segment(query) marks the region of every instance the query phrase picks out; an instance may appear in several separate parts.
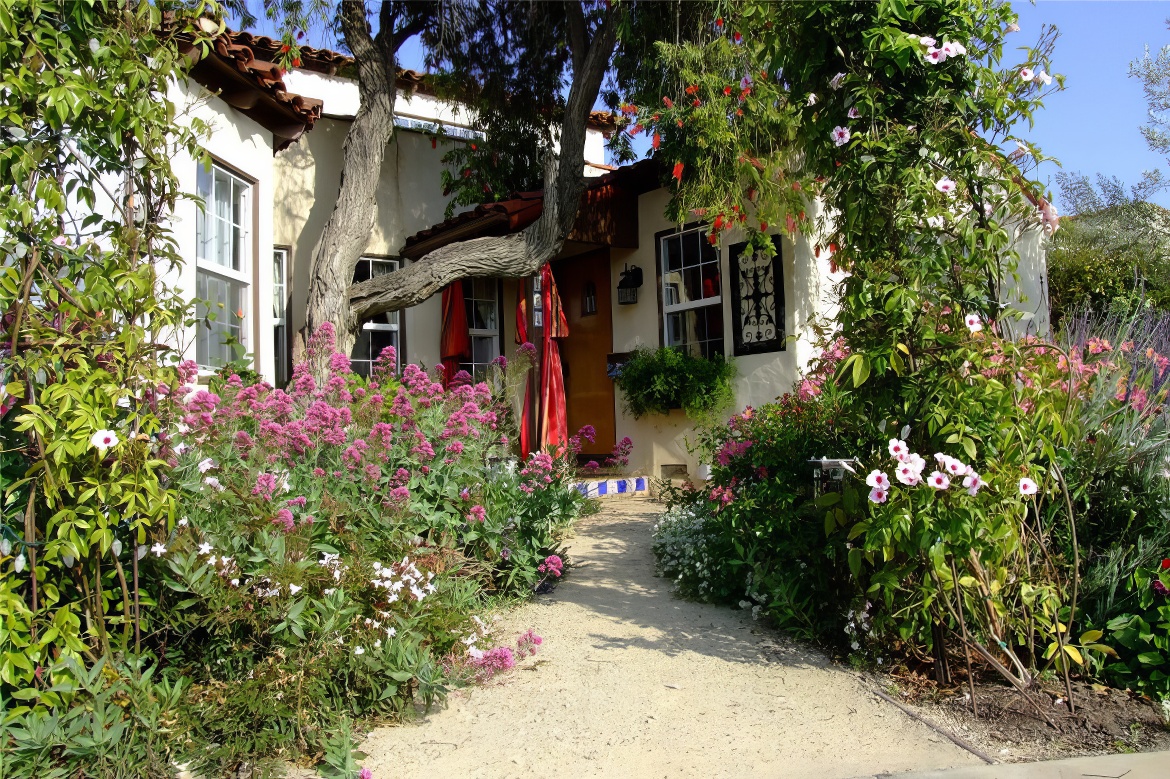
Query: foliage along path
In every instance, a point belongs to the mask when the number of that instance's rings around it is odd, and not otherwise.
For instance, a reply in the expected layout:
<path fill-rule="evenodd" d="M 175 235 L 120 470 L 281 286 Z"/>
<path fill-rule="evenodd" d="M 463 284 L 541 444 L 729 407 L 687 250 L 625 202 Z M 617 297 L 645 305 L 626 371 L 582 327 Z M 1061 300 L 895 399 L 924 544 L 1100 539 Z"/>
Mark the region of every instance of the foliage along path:
<path fill-rule="evenodd" d="M 851 777 L 979 763 L 974 757 L 866 691 L 857 675 L 753 622 L 746 612 L 674 599 L 668 581 L 655 577 L 650 532 L 662 507 L 645 499 L 610 499 L 601 514 L 582 520 L 569 544 L 572 569 L 555 591 L 506 615 L 492 629 L 496 641 L 507 645 L 530 626 L 545 639 L 540 652 L 488 685 L 452 695 L 444 709 L 412 724 L 375 730 L 362 747 L 375 777 L 501 777 L 526 775 L 656 777 L 784 776 Z"/>

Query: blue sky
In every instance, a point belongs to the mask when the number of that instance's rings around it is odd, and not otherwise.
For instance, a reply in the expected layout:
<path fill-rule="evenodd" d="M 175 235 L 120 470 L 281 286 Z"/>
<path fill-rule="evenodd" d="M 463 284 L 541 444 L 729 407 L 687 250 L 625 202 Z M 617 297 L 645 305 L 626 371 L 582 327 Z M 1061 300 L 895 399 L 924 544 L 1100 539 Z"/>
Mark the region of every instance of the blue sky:
<path fill-rule="evenodd" d="M 1128 76 L 1129 63 L 1142 56 L 1147 43 L 1153 53 L 1170 42 L 1165 20 L 1170 16 L 1170 2 L 1135 2 L 1131 0 L 1042 0 L 1034 5 L 1021 2 L 1012 4 L 1020 18 L 1021 32 L 1009 36 L 1008 45 L 1025 45 L 1035 42 L 1042 24 L 1054 24 L 1061 32 L 1054 55 L 1053 72 L 1066 75 L 1065 90 L 1049 96 L 1031 131 L 1020 130 L 1046 154 L 1059 158 L 1064 171 L 1117 176 L 1129 184 L 1139 181 L 1142 171 L 1167 165 L 1165 158 L 1149 150 L 1138 129 L 1146 120 L 1146 105 L 1139 81 Z M 1061 205 L 1054 175 L 1059 168 L 1049 163 L 1038 170 L 1038 178 L 1053 189 Z M 1170 194 L 1163 192 L 1155 200 L 1170 206 Z M 1005 50 L 1005 60 L 1010 62 L 1010 52 Z"/>
<path fill-rule="evenodd" d="M 1040 0 L 1035 4 L 1021 1 L 1012 3 L 1020 18 L 1021 31 L 1008 37 L 1005 64 L 1013 62 L 1011 47 L 1034 43 L 1043 24 L 1054 24 L 1059 30 L 1052 71 L 1066 76 L 1065 91 L 1050 95 L 1031 130 L 1020 128 L 1022 134 L 1062 164 L 1045 163 L 1035 175 L 1054 192 L 1059 208 L 1060 200 L 1054 174 L 1063 167 L 1064 171 L 1117 176 L 1127 183 L 1138 182 L 1143 171 L 1168 165 L 1162 156 L 1149 150 L 1138 129 L 1146 120 L 1146 105 L 1139 82 L 1128 76 L 1129 63 L 1142 56 L 1147 43 L 1153 52 L 1170 43 L 1166 20 L 1170 15 L 1170 1 L 1102 0 Z M 413 40 L 402 51 L 402 64 L 407 67 L 422 68 L 422 51 Z M 1170 207 L 1170 192 L 1163 192 L 1154 199 Z M 319 31 L 309 38 L 323 39 Z M 313 40 L 329 46 L 333 41 Z"/>

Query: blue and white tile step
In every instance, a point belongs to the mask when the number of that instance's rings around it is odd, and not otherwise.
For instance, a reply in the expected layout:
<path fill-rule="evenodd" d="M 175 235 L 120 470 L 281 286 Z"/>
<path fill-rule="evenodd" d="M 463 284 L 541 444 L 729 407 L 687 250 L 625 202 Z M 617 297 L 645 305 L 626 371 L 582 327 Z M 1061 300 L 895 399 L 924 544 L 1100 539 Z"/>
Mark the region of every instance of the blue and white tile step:
<path fill-rule="evenodd" d="M 575 485 L 577 490 L 587 497 L 594 497 L 624 494 L 648 494 L 648 480 L 644 477 L 636 477 L 636 478 L 596 480 L 579 482 Z"/>

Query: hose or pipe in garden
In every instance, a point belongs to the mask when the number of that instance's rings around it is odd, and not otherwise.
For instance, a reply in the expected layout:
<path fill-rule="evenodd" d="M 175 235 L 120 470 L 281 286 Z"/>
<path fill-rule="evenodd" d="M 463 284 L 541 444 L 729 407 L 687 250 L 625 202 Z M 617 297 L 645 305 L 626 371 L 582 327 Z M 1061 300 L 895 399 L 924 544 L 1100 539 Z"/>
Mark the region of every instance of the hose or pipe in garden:
<path fill-rule="evenodd" d="M 910 717 L 926 725 L 936 732 L 945 737 L 961 748 L 969 752 L 989 765 L 996 764 L 996 761 L 961 738 L 923 717 L 883 692 L 879 690 L 873 690 L 876 695 L 897 707 Z"/>

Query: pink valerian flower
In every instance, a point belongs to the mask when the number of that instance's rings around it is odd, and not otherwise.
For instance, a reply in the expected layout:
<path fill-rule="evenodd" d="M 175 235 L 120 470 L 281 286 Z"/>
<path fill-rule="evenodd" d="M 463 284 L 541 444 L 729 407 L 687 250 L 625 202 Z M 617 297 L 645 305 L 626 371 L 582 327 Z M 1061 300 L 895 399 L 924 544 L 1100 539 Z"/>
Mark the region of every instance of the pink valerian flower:
<path fill-rule="evenodd" d="M 359 774 L 359 779 L 373 779 L 373 773 L 371 769 L 367 768 L 362 768 Z"/>
<path fill-rule="evenodd" d="M 562 575 L 563 569 L 563 560 L 557 555 L 548 555 L 545 559 L 538 567 L 538 572 L 546 575 L 551 575 L 558 578 Z"/>
<path fill-rule="evenodd" d="M 868 497 L 871 502 L 877 504 L 881 504 L 886 502 L 888 498 L 888 490 L 877 487 L 874 487 L 870 492 Z"/>
<path fill-rule="evenodd" d="M 456 440 L 446 446 L 446 452 L 457 455 L 464 453 L 464 445 L 462 441 Z"/>
<path fill-rule="evenodd" d="M 976 313 L 969 313 L 965 315 L 964 322 L 970 332 L 975 333 L 980 332 L 983 328 L 983 323 L 981 317 Z"/>
<path fill-rule="evenodd" d="M 186 360 L 179 363 L 177 367 L 177 371 L 181 384 L 188 384 L 194 381 L 198 375 L 198 364 L 193 360 Z"/>
<path fill-rule="evenodd" d="M 744 441 L 726 440 L 717 453 L 715 458 L 719 465 L 723 466 L 727 466 L 734 460 L 744 455 L 748 449 L 752 446 L 753 442 L 749 440 Z"/>
<path fill-rule="evenodd" d="M 831 138 L 834 142 L 835 146 L 840 147 L 849 142 L 851 135 L 849 128 L 841 126 L 835 126 L 831 132 Z"/>
<path fill-rule="evenodd" d="M 497 647 L 470 661 L 473 666 L 478 669 L 476 676 L 478 680 L 485 681 L 498 673 L 509 670 L 514 667 L 516 663 L 513 651 L 508 647 Z"/>
<path fill-rule="evenodd" d="M 475 505 L 470 510 L 467 516 L 467 520 L 472 523 L 482 523 L 486 522 L 486 509 L 481 505 Z"/>
<path fill-rule="evenodd" d="M 372 366 L 371 376 L 375 381 L 380 382 L 384 381 L 388 377 L 393 376 L 397 371 L 397 355 L 394 346 L 387 346 L 382 349 Z"/>
<path fill-rule="evenodd" d="M 295 527 L 294 514 L 287 508 L 281 508 L 272 519 L 272 523 L 277 526 L 282 528 L 286 532 L 292 531 Z"/>
<path fill-rule="evenodd" d="M 537 348 L 530 342 L 522 343 L 517 350 L 517 354 L 525 357 L 531 360 L 535 359 L 537 355 Z"/>
<path fill-rule="evenodd" d="M 979 474 L 972 471 L 963 478 L 962 485 L 967 491 L 969 495 L 976 496 L 980 488 L 986 485 Z"/>
<path fill-rule="evenodd" d="M 617 443 L 612 451 L 612 456 L 606 460 L 606 464 L 611 466 L 624 467 L 628 465 L 629 461 L 629 455 L 633 448 L 633 441 L 627 436 Z"/>
<path fill-rule="evenodd" d="M 376 482 L 380 480 L 382 474 L 381 467 L 373 462 L 365 466 L 363 470 L 367 481 L 372 482 Z"/>
<path fill-rule="evenodd" d="M 527 657 L 537 654 L 537 649 L 543 642 L 543 638 L 530 629 L 521 635 L 517 641 L 517 646 L 518 652 L 521 657 Z"/>
<path fill-rule="evenodd" d="M 593 460 L 589 460 L 583 467 L 588 470 L 594 471 L 599 469 L 599 465 L 597 461 Z"/>
<path fill-rule="evenodd" d="M 326 476 L 326 471 L 319 467 L 313 468 L 313 475 L 318 478 Z"/>
<path fill-rule="evenodd" d="M 331 373 L 344 375 L 351 373 L 351 366 L 349 358 L 343 353 L 335 352 L 330 355 L 329 368 Z"/>
<path fill-rule="evenodd" d="M 586 424 L 580 429 L 577 434 L 579 437 L 592 443 L 594 443 L 596 438 L 596 431 L 594 426 Z"/>
<path fill-rule="evenodd" d="M 303 508 L 307 503 L 307 498 L 302 495 L 295 498 L 293 498 L 287 501 L 287 505 L 292 507 Z"/>
<path fill-rule="evenodd" d="M 944 490 L 950 487 L 950 481 L 947 475 L 938 471 L 933 471 L 927 479 L 927 485 L 937 490 Z"/>
<path fill-rule="evenodd" d="M 245 430 L 238 430 L 235 435 L 235 447 L 240 450 L 241 455 L 246 457 L 248 453 L 252 448 L 254 443 L 250 435 Z"/>
<path fill-rule="evenodd" d="M 1020 479 L 1018 486 L 1021 496 L 1028 496 L 1036 494 L 1038 491 L 1038 486 L 1032 479 L 1025 477 Z"/>
<path fill-rule="evenodd" d="M 400 486 L 395 488 L 390 491 L 389 496 L 390 500 L 397 502 L 404 502 L 410 498 L 410 490 L 404 486 Z"/>
<path fill-rule="evenodd" d="M 277 484 L 275 475 L 266 472 L 259 474 L 251 494 L 260 496 L 266 500 L 271 500 L 277 489 Z"/>
<path fill-rule="evenodd" d="M 866 479 L 866 484 L 873 488 L 883 490 L 888 490 L 890 483 L 888 475 L 880 470 L 875 469 L 869 473 Z"/>

